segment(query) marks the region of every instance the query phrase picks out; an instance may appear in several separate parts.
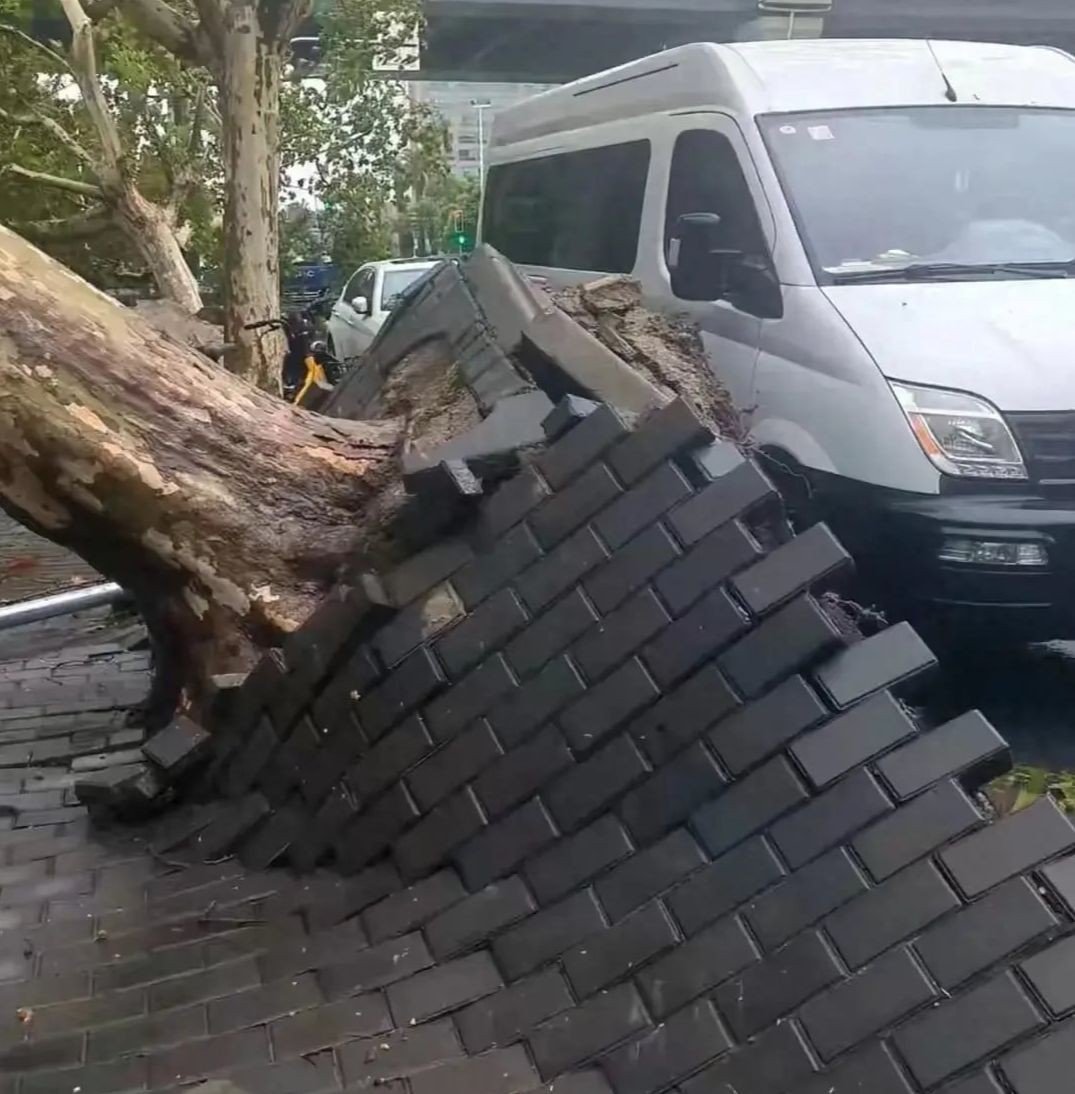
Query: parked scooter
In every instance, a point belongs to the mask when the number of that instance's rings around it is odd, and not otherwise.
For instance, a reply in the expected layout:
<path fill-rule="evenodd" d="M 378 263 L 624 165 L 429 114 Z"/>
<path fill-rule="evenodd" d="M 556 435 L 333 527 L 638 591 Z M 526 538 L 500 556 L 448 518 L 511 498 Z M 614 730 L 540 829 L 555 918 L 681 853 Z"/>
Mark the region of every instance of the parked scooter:
<path fill-rule="evenodd" d="M 282 391 L 284 399 L 296 405 L 304 405 L 310 402 L 317 391 L 329 391 L 343 376 L 346 368 L 328 350 L 326 342 L 318 336 L 318 320 L 324 316 L 328 301 L 326 295 L 322 294 L 300 311 L 290 312 L 287 316 L 268 319 L 246 324 L 244 329 L 251 330 L 267 329 L 284 331 L 287 341 L 287 348 L 281 370 Z"/>

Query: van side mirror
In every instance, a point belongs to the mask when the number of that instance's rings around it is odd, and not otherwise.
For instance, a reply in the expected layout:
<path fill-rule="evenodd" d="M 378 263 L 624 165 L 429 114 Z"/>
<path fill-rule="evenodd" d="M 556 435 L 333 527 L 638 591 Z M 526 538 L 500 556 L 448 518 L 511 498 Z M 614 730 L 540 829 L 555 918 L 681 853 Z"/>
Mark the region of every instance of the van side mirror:
<path fill-rule="evenodd" d="M 352 298 L 351 305 L 356 314 L 363 316 L 368 315 L 370 310 L 368 300 L 364 295 L 359 295 Z"/>
<path fill-rule="evenodd" d="M 692 213 L 678 216 L 670 244 L 668 260 L 673 291 L 681 299 L 707 301 L 725 299 L 742 310 L 763 318 L 777 318 L 784 314 L 779 284 L 765 257 L 745 253 L 738 249 L 720 247 L 718 232 L 722 218 L 716 213 Z"/>
<path fill-rule="evenodd" d="M 701 212 L 680 215 L 676 221 L 669 247 L 668 261 L 673 290 L 679 298 L 693 300 L 716 300 L 726 295 L 728 284 L 728 269 L 733 259 L 741 258 L 741 251 L 719 248 L 719 229 L 723 219 L 716 213 Z"/>

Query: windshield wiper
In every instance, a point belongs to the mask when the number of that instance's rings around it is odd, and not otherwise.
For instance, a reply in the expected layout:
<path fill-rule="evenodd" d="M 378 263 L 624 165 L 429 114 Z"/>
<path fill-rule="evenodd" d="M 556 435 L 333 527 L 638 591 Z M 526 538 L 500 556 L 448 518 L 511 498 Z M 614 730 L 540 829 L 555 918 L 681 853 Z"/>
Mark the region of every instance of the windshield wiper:
<path fill-rule="evenodd" d="M 906 266 L 867 270 L 827 271 L 836 283 L 876 283 L 927 280 L 942 280 L 952 277 L 971 277 L 984 275 L 1005 274 L 1029 278 L 1060 278 L 1075 275 L 1075 259 L 1065 262 L 1020 262 L 971 264 L 942 262 L 932 263 L 913 263 Z"/>

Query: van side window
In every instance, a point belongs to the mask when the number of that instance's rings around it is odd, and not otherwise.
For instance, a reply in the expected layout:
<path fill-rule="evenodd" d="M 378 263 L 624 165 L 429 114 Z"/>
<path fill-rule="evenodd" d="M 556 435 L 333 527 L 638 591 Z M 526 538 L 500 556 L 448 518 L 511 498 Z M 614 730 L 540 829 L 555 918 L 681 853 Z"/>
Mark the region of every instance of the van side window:
<path fill-rule="evenodd" d="M 631 272 L 635 263 L 650 154 L 650 141 L 642 140 L 494 166 L 488 171 L 482 237 L 513 262 L 538 266 L 617 273 Z"/>
<path fill-rule="evenodd" d="M 712 247 L 740 251 L 749 256 L 766 256 L 768 251 L 752 195 L 732 144 L 722 135 L 712 130 L 688 130 L 680 134 L 674 146 L 670 174 L 664 233 L 666 260 L 679 217 L 691 213 L 715 213 L 721 218 L 710 237 Z M 700 298 L 681 289 L 676 294 L 687 299 Z"/>

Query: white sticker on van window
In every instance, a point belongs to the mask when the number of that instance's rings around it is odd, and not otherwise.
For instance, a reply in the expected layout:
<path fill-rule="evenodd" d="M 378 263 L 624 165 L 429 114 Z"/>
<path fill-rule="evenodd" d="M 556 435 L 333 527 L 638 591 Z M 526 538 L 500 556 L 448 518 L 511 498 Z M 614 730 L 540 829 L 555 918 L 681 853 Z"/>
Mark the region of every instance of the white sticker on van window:
<path fill-rule="evenodd" d="M 786 135 L 794 135 L 797 131 L 795 125 L 786 124 L 779 127 L 779 133 Z"/>
<path fill-rule="evenodd" d="M 834 135 L 828 125 L 807 126 L 807 131 L 812 139 L 818 141 L 834 140 Z"/>

